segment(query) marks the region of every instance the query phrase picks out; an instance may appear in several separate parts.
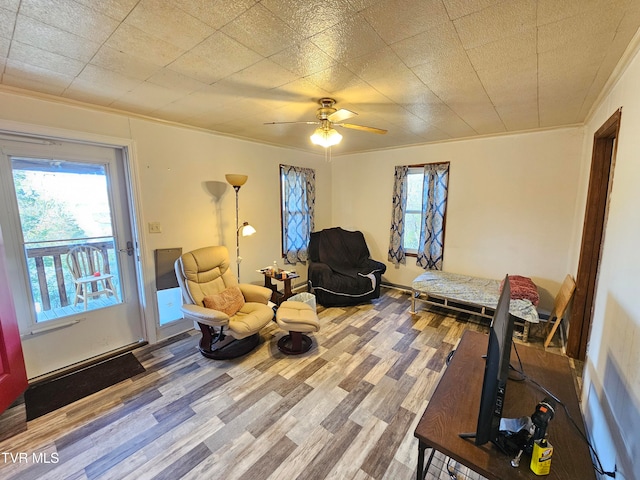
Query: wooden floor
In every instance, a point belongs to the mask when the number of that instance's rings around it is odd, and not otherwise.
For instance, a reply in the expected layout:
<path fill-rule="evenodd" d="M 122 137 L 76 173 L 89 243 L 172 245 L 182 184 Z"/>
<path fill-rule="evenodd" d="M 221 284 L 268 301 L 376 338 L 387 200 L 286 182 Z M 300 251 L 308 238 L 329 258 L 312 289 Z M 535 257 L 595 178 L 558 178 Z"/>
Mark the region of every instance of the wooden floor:
<path fill-rule="evenodd" d="M 315 347 L 304 356 L 286 357 L 275 348 L 277 339 L 283 334 L 274 323 L 262 331 L 263 344 L 248 356 L 232 361 L 212 361 L 201 356 L 196 349 L 199 334 L 194 331 L 160 345 L 146 347 L 135 352 L 147 372 L 28 423 L 28 429 L 0 443 L 0 479 L 215 479 L 394 480 L 415 478 L 417 443 L 412 434 L 439 378 L 446 359 L 465 329 L 484 330 L 487 324 L 472 323 L 464 313 L 455 318 L 424 310 L 409 315 L 410 297 L 399 290 L 383 289 L 383 296 L 371 304 L 347 308 L 319 308 L 321 330 L 314 335 Z M 427 478 L 452 479 L 447 473 L 436 473 Z M 446 460 L 440 460 L 443 472 L 447 469 Z M 533 337 L 531 342 L 542 344 L 542 339 Z"/>

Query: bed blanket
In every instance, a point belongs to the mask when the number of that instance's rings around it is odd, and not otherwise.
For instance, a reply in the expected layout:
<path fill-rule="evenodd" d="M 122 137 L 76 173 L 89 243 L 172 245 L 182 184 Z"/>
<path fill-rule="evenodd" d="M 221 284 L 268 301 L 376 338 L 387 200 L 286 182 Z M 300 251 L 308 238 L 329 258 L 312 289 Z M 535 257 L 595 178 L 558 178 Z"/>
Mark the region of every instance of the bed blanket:
<path fill-rule="evenodd" d="M 412 284 L 413 290 L 437 297 L 463 302 L 474 305 L 479 305 L 495 309 L 499 300 L 500 290 L 500 280 L 487 279 L 458 274 L 439 271 L 428 271 L 415 278 Z M 515 316 L 530 323 L 539 323 L 539 318 L 535 305 L 528 299 L 512 299 L 510 303 L 510 313 Z"/>

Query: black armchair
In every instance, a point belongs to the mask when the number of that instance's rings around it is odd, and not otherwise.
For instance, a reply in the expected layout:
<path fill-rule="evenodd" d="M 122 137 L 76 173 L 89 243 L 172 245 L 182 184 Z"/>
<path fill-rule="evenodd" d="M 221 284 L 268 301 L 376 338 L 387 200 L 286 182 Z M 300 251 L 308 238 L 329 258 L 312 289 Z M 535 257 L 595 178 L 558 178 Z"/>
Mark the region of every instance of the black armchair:
<path fill-rule="evenodd" d="M 309 245 L 309 255 L 308 278 L 309 284 L 319 303 L 324 306 L 345 306 L 358 304 L 379 297 L 381 277 L 386 270 L 386 265 L 370 258 L 370 253 L 365 241 L 364 236 L 360 231 L 347 231 L 339 227 L 335 227 L 316 232 L 312 232 Z"/>

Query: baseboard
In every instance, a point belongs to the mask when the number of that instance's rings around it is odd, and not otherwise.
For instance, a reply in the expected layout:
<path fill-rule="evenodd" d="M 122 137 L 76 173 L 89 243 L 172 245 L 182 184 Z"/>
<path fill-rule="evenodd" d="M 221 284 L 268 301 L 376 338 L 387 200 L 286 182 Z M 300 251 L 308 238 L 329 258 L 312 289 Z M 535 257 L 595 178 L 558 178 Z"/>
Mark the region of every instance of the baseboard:
<path fill-rule="evenodd" d="M 395 284 L 388 282 L 383 282 L 379 285 L 384 288 L 389 288 L 399 290 L 410 294 L 412 291 L 411 287 L 405 286 L 406 285 Z M 308 286 L 306 282 L 304 283 L 292 286 L 292 291 L 297 293 L 305 291 L 306 293 Z"/>
<path fill-rule="evenodd" d="M 62 368 L 40 376 L 29 379 L 29 385 L 33 386 L 41 383 L 50 381 L 78 371 L 105 361 L 131 351 L 148 344 L 148 342 L 143 340 L 125 346 L 88 359 L 84 361 Z"/>
<path fill-rule="evenodd" d="M 292 292 L 300 293 L 301 292 L 306 292 L 308 288 L 308 284 L 307 282 L 296 285 L 293 285 L 292 288 Z"/>
<path fill-rule="evenodd" d="M 407 286 L 383 281 L 380 285 L 381 287 L 394 289 L 402 291 L 407 293 L 410 294 L 412 293 L 412 288 Z"/>

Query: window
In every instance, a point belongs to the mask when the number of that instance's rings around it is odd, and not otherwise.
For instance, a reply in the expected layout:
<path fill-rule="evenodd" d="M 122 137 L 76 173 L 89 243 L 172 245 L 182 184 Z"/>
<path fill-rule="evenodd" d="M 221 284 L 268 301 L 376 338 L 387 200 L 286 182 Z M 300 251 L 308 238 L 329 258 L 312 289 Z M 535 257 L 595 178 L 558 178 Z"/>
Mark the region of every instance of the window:
<path fill-rule="evenodd" d="M 311 169 L 284 165 L 280 165 L 281 207 L 282 237 L 282 253 L 286 264 L 304 263 L 307 259 L 310 234 L 314 229 L 315 181 L 315 171 Z"/>
<path fill-rule="evenodd" d="M 22 235 L 22 242 L 26 257 L 33 304 L 37 322 L 53 320 L 80 312 L 84 310 L 102 308 L 121 303 L 120 277 L 113 215 L 110 201 L 108 164 L 17 156 L 11 156 L 11 165 Z M 95 246 L 100 253 L 87 259 L 93 269 L 101 259 L 101 281 L 92 283 L 93 301 L 83 288 L 78 265 L 73 269 L 67 257 L 72 248 L 81 246 Z"/>
<path fill-rule="evenodd" d="M 416 264 L 425 268 L 441 270 L 442 266 L 444 243 L 444 232 L 448 185 L 449 163 L 438 163 L 416 166 L 396 166 L 394 178 L 393 209 L 388 259 L 395 264 L 406 264 L 406 256 L 417 256 Z"/>
<path fill-rule="evenodd" d="M 417 255 L 420 237 L 420 229 L 422 214 L 422 199 L 424 172 L 422 168 L 416 167 L 411 167 L 407 173 L 407 201 L 404 216 L 404 222 L 403 243 L 406 254 Z"/>

